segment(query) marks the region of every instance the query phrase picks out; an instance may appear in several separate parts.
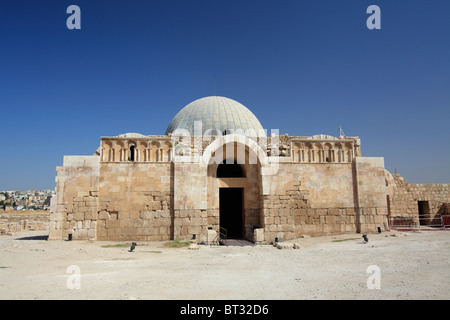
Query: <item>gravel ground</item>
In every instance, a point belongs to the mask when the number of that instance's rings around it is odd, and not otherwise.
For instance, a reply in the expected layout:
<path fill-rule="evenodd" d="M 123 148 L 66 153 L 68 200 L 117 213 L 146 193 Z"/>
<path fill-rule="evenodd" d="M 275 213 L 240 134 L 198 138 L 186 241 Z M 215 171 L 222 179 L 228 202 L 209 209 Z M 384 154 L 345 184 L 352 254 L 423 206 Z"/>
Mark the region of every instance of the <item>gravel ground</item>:
<path fill-rule="evenodd" d="M 104 247 L 121 243 L 119 242 L 59 241 L 46 241 L 47 232 L 29 231 L 10 236 L 0 236 L 0 299 L 103 299 L 112 300 L 135 299 L 194 300 L 248 300 L 359 299 L 450 299 L 450 231 L 384 232 L 380 234 L 368 234 L 369 242 L 364 245 L 361 234 L 351 234 L 304 238 L 291 241 L 300 244 L 300 249 L 278 249 L 270 245 L 264 245 L 251 247 L 198 245 L 196 250 L 185 248 L 165 248 L 163 242 L 138 242 L 134 252 L 129 252 L 128 243 L 121 247 Z"/>

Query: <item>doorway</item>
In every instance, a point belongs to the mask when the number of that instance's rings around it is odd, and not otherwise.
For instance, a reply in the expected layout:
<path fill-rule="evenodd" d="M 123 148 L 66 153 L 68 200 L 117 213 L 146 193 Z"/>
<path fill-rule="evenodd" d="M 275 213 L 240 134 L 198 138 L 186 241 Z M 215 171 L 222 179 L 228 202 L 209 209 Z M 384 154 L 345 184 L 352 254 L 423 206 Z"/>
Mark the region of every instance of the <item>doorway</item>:
<path fill-rule="evenodd" d="M 243 188 L 219 188 L 219 201 L 220 211 L 219 209 L 220 217 L 220 227 L 227 230 L 227 235 L 228 239 L 244 239 L 244 233 L 243 196 Z"/>
<path fill-rule="evenodd" d="M 429 225 L 431 221 L 430 220 L 430 215 L 429 202 L 427 201 L 418 201 L 419 221 L 420 225 Z"/>

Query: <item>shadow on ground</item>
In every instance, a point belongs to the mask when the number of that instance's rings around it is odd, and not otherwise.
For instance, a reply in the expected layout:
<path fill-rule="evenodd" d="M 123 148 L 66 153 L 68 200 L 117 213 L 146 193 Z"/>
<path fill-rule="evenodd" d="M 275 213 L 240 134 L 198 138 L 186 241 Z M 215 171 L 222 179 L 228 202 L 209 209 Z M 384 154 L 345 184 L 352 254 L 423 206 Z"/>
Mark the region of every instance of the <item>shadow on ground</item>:
<path fill-rule="evenodd" d="M 48 240 L 48 235 L 40 235 L 36 236 L 33 236 L 17 238 L 14 240 Z"/>

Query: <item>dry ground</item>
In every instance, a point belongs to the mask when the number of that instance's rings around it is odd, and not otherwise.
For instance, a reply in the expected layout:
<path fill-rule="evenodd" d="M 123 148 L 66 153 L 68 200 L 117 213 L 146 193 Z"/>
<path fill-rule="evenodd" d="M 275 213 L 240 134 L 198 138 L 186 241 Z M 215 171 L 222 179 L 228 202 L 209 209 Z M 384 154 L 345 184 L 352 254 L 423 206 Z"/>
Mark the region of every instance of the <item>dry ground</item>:
<path fill-rule="evenodd" d="M 278 249 L 269 245 L 250 247 L 199 246 L 198 250 L 183 248 L 172 249 L 163 247 L 163 242 L 138 242 L 134 252 L 128 252 L 129 247 L 103 247 L 120 242 L 54 241 L 45 240 L 47 232 L 29 231 L 10 236 L 0 236 L 0 299 L 201 299 L 255 299 L 259 300 L 322 299 L 450 299 L 450 231 L 398 232 L 386 232 L 379 234 L 369 234 L 369 243 L 364 245 L 360 234 L 304 238 L 293 241 L 301 244 L 301 249 Z M 367 280 L 371 274 L 367 273 L 367 268 L 372 265 L 379 266 L 381 289 L 368 289 Z M 70 266 L 76 266 L 80 272 L 79 289 L 68 289 L 68 283 Z M 69 287 L 77 284 L 69 280 Z"/>

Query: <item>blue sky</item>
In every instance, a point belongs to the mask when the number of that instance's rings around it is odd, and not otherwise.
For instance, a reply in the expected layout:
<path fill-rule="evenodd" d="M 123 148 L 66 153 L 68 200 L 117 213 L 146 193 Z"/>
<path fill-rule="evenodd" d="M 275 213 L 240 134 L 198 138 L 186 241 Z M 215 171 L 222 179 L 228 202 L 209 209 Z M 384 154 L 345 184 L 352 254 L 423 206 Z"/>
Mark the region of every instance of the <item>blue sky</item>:
<path fill-rule="evenodd" d="M 239 101 L 253 111 L 264 127 L 293 135 L 327 134 L 337 136 L 340 124 L 347 136 L 360 136 L 363 156 L 384 157 L 386 170 L 398 172 L 411 183 L 450 183 L 450 0 L 421 1 L 341 0 L 337 1 L 303 0 L 252 1 L 248 0 L 119 1 L 71 0 L 40 1 L 2 0 L 0 4 L 0 132 L 2 141 L 0 151 L 0 190 L 54 188 L 55 167 L 62 165 L 63 155 L 92 155 L 98 147 L 101 136 L 114 136 L 122 133 L 163 134 L 174 115 L 191 101 L 214 94 L 214 77 L 216 77 L 216 93 Z M 73 3 L 81 8 L 81 30 L 68 30 L 66 8 Z M 366 8 L 373 3 L 381 8 L 381 30 L 368 30 Z"/>

